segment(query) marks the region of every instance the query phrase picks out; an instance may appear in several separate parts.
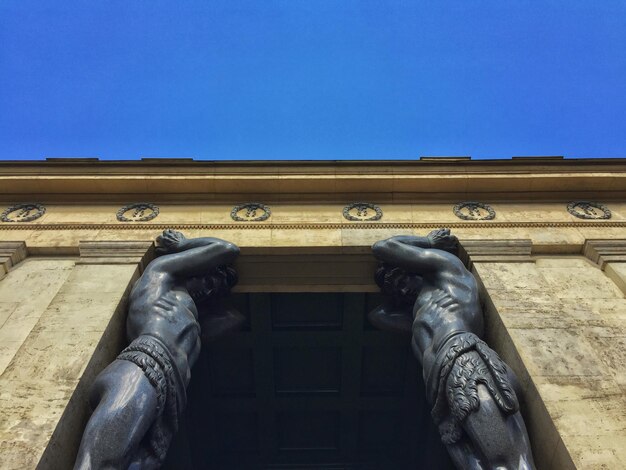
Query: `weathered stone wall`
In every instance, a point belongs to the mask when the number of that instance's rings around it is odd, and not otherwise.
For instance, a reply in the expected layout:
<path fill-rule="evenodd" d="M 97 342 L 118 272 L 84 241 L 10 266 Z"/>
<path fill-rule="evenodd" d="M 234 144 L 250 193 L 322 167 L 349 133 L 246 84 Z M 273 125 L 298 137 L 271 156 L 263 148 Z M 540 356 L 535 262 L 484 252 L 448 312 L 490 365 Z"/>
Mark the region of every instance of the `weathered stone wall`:
<path fill-rule="evenodd" d="M 626 298 L 618 286 L 599 266 L 583 256 L 535 257 L 521 262 L 480 262 L 473 265 L 487 292 L 486 310 L 489 340 L 519 375 L 526 404 L 526 419 L 537 460 L 543 468 L 598 468 L 617 469 L 626 468 L 626 375 L 624 366 L 626 359 Z M 623 273 L 625 264 L 616 263 L 614 271 Z"/>
<path fill-rule="evenodd" d="M 78 259 L 33 258 L 16 265 L 0 283 L 0 310 L 5 320 L 0 332 L 0 341 L 8 337 L 11 341 L 2 342 L 2 369 L 0 375 L 0 468 L 70 468 L 86 418 L 88 387 L 96 375 L 118 352 L 124 339 L 125 304 L 131 283 L 138 275 L 139 258 L 120 258 L 119 249 L 105 257 L 106 251 L 91 249 Z"/>
<path fill-rule="evenodd" d="M 29 258 L 16 265 L 5 278 L 0 281 L 0 377 L 4 372 L 7 366 L 14 357 L 48 306 L 68 277 L 74 267 L 75 260 L 71 259 Z"/>

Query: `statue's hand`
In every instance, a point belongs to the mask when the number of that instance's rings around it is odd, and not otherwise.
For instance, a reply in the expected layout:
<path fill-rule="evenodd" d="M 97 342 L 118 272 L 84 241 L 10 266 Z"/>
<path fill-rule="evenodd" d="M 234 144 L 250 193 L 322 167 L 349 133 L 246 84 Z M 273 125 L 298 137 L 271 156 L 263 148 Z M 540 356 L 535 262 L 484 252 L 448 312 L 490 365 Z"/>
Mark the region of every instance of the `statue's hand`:
<path fill-rule="evenodd" d="M 170 229 L 166 229 L 156 240 L 158 245 L 156 250 L 158 255 L 161 255 L 173 253 L 180 251 L 182 245 L 187 239 L 181 232 Z"/>
<path fill-rule="evenodd" d="M 372 325 L 379 329 L 397 333 L 408 334 L 412 334 L 412 328 L 413 318 L 410 309 L 403 310 L 394 310 L 388 305 L 380 305 L 368 313 L 368 319 Z"/>
<path fill-rule="evenodd" d="M 457 237 L 451 234 L 449 229 L 444 228 L 430 232 L 427 237 L 430 242 L 432 248 L 440 249 L 445 251 L 452 252 L 456 252 L 458 245 L 458 241 Z"/>

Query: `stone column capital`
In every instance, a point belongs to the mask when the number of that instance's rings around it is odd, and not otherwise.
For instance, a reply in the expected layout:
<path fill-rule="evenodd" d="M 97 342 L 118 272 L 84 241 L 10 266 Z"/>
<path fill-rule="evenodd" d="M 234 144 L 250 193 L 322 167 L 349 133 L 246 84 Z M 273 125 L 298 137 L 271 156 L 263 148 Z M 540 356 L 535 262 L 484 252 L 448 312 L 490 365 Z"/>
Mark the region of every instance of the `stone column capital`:
<path fill-rule="evenodd" d="M 0 241 L 0 279 L 6 276 L 10 269 L 18 263 L 26 258 L 27 254 L 27 250 L 25 242 L 21 241 Z"/>
<path fill-rule="evenodd" d="M 583 248 L 583 255 L 600 266 L 603 271 L 606 267 L 607 263 L 622 262 L 626 262 L 626 239 L 590 239 L 585 241 Z"/>

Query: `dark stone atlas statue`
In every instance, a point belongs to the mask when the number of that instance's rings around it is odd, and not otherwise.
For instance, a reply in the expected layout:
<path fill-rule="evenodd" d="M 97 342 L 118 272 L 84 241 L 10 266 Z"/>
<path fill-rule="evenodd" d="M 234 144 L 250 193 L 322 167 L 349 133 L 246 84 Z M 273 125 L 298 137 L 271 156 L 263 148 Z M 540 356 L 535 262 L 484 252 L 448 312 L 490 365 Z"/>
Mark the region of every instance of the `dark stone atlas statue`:
<path fill-rule="evenodd" d="M 234 244 L 215 238 L 186 239 L 180 232 L 166 230 L 157 240 L 159 257 L 150 263 L 132 290 L 127 321 L 127 334 L 130 345 L 95 379 L 90 398 L 94 411 L 85 429 L 74 469 L 151 469 L 161 467 L 186 401 L 186 388 L 190 379 L 190 370 L 200 353 L 201 339 L 209 341 L 239 327 L 244 317 L 222 300 L 237 280 L 236 272 L 229 266 L 239 254 L 239 249 Z"/>
<path fill-rule="evenodd" d="M 127 334 L 130 344 L 94 381 L 90 398 L 94 411 L 84 431 L 75 469 L 157 469 L 163 462 L 186 401 L 186 387 L 190 379 L 190 369 L 198 357 L 202 338 L 209 341 L 239 327 L 244 318 L 223 300 L 237 280 L 236 272 L 230 267 L 240 250 L 231 243 L 213 238 L 186 239 L 180 232 L 167 230 L 158 238 L 157 259 L 150 263 L 132 290 L 127 323 Z M 456 466 L 465 469 L 533 469 L 534 465 L 525 428 L 514 389 L 516 380 L 512 372 L 480 338 L 483 332 L 483 318 L 479 302 L 476 281 L 456 255 L 458 240 L 445 229 L 432 232 L 426 237 L 400 236 L 377 242 L 373 253 L 384 263 L 375 274 L 387 301 L 370 313 L 371 321 L 380 328 L 400 332 L 412 332 L 412 348 L 421 362 L 433 418 Z"/>
<path fill-rule="evenodd" d="M 376 280 L 387 299 L 369 314 L 370 320 L 379 328 L 399 332 L 412 333 L 412 350 L 422 365 L 427 398 L 432 408 L 432 415 L 454 464 L 460 469 L 533 469 L 534 465 L 524 421 L 520 414 L 516 392 L 517 380 L 510 368 L 480 339 L 484 328 L 476 281 L 457 256 L 458 239 L 445 228 L 431 232 L 427 237 L 399 236 L 377 242 L 373 247 L 374 254 L 383 263 L 376 273 Z"/>

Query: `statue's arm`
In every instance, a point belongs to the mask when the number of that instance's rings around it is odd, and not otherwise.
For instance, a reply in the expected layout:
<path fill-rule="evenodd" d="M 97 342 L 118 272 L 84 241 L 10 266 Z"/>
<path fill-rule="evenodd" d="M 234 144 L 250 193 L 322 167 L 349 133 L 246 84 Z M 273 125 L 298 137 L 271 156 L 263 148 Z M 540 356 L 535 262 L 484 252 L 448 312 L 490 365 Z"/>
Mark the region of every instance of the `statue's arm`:
<path fill-rule="evenodd" d="M 179 253 L 194 248 L 206 246 L 217 243 L 229 243 L 224 240 L 218 238 L 212 237 L 187 238 L 178 232 L 171 230 L 166 230 L 161 236 L 157 237 L 157 247 L 156 249 L 157 255 L 161 255 Z"/>
<path fill-rule="evenodd" d="M 407 245 L 412 246 L 419 248 L 433 248 L 431 241 L 428 237 L 413 236 L 405 235 L 398 235 L 400 236 L 395 236 L 390 239 Z"/>
<path fill-rule="evenodd" d="M 445 253 L 438 250 L 423 248 L 407 244 L 392 237 L 375 243 L 372 248 L 374 255 L 380 260 L 391 265 L 399 267 L 409 272 L 420 274 L 432 273 L 441 269 L 446 261 Z"/>
<path fill-rule="evenodd" d="M 372 325 L 379 329 L 396 333 L 411 334 L 413 321 L 412 311 L 410 306 L 400 307 L 394 306 L 392 302 L 387 301 L 371 310 L 368 314 L 368 319 Z"/>
<path fill-rule="evenodd" d="M 204 275 L 216 267 L 232 264 L 239 254 L 239 248 L 230 242 L 216 238 L 207 237 L 191 239 L 187 239 L 179 232 L 167 229 L 156 241 L 160 244 L 156 251 L 162 255 L 149 264 L 149 269 L 162 271 L 174 276 L 194 277 Z"/>
<path fill-rule="evenodd" d="M 410 272 L 421 274 L 431 273 L 445 269 L 449 269 L 454 265 L 460 264 L 457 257 L 447 252 L 456 252 L 458 245 L 458 239 L 450 233 L 450 229 L 439 229 L 431 232 L 426 237 L 408 236 L 397 236 L 377 242 L 373 246 L 374 255 L 383 262 L 402 268 Z"/>

